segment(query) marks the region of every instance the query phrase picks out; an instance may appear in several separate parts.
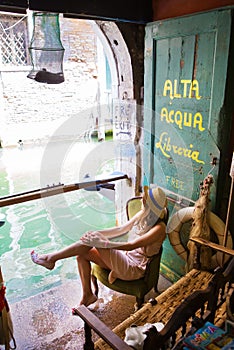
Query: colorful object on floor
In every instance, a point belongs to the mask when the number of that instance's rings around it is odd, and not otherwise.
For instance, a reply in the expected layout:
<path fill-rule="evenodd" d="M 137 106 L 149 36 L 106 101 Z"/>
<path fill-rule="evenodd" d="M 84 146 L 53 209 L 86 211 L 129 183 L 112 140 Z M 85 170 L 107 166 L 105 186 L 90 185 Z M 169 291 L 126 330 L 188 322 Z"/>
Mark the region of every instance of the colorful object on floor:
<path fill-rule="evenodd" d="M 0 269 L 0 288 L 1 286 L 0 293 L 0 345 L 4 345 L 5 346 L 4 350 L 16 349 L 16 343 L 13 334 L 13 326 L 11 318 L 9 306 L 7 301 L 5 297 L 6 287 L 4 286 L 2 273 L 1 270 L 1 266 Z"/>

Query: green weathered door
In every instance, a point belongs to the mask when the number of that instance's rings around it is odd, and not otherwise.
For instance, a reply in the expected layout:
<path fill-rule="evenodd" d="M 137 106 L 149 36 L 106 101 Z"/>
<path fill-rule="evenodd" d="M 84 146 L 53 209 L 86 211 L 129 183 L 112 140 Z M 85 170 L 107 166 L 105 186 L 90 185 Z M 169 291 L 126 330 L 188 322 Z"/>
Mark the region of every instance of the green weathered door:
<path fill-rule="evenodd" d="M 200 183 L 210 172 L 214 177 L 215 182 L 212 188 L 211 195 L 212 206 L 215 206 L 217 181 L 219 174 L 221 145 L 227 141 L 221 139 L 224 125 L 222 110 L 224 99 L 230 38 L 231 10 L 212 12 L 186 17 L 151 23 L 146 27 L 145 54 L 145 66 L 144 141 L 144 168 L 146 184 L 156 184 L 164 188 L 179 201 L 182 199 L 186 205 L 192 204 L 187 199 L 194 201 L 198 200 Z M 166 242 L 163 257 L 163 265 L 169 274 L 176 276 L 184 273 L 184 262 L 176 255 L 168 242 Z M 170 214 L 179 209 L 170 203 Z"/>

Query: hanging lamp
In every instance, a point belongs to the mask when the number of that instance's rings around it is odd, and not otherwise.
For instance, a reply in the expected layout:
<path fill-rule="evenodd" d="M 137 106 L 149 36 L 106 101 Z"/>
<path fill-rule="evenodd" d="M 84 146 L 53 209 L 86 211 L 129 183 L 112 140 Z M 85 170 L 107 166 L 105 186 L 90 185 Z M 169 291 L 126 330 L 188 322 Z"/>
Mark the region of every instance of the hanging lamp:
<path fill-rule="evenodd" d="M 51 13 L 33 12 L 33 33 L 29 48 L 30 55 L 33 68 L 27 76 L 29 78 L 33 79 L 38 82 L 46 83 L 51 84 L 58 84 L 64 82 L 63 65 L 64 48 L 61 42 L 60 38 L 59 13 Z"/>

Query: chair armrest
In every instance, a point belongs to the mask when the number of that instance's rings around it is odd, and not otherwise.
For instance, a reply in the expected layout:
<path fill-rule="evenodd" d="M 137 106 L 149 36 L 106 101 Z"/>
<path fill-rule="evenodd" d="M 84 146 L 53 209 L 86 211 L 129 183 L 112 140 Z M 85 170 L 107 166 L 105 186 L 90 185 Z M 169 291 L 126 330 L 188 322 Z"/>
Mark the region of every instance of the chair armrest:
<path fill-rule="evenodd" d="M 115 350 L 131 350 L 133 349 L 129 346 L 120 338 L 109 328 L 99 319 L 86 307 L 86 306 L 82 305 L 72 310 L 73 314 L 79 316 L 85 323 L 85 328 L 87 327 L 90 329 L 94 330 L 94 332 L 98 335 L 109 345 Z M 91 340 L 86 339 L 87 333 L 86 331 L 85 333 L 85 339 L 87 343 Z M 90 334 L 90 331 L 87 332 Z"/>
<path fill-rule="evenodd" d="M 234 250 L 220 245 L 206 240 L 205 239 L 197 238 L 190 238 L 189 240 L 194 242 L 196 244 L 206 246 L 211 248 L 229 255 L 234 256 Z"/>

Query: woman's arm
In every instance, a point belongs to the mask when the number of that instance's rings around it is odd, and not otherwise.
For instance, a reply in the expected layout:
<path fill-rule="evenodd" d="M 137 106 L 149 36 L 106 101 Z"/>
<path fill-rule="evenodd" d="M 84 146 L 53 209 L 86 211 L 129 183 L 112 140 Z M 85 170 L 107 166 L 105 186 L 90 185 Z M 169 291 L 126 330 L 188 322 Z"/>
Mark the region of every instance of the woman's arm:
<path fill-rule="evenodd" d="M 97 232 L 101 233 L 103 235 L 107 238 L 110 239 L 118 237 L 130 231 L 133 226 L 139 219 L 142 213 L 142 211 L 139 211 L 138 213 L 124 224 L 123 225 L 105 229 L 101 230 L 97 230 Z"/>
<path fill-rule="evenodd" d="M 135 215 L 135 216 L 122 226 L 104 229 L 104 230 L 91 231 L 87 231 L 80 239 L 80 243 L 85 245 L 94 247 L 99 248 L 108 248 L 110 249 L 115 248 L 121 245 L 122 246 L 126 245 L 126 243 L 120 242 L 114 242 L 108 239 L 110 239 L 115 238 L 127 233 L 133 227 L 134 223 L 138 220 L 141 214 L 139 211 L 139 213 Z"/>
<path fill-rule="evenodd" d="M 127 242 L 122 245 L 115 248 L 115 249 L 129 251 L 142 247 L 144 247 L 154 243 L 157 241 L 157 236 L 162 234 L 165 235 L 166 225 L 162 222 L 155 226 L 146 233 L 141 236 L 130 242 Z"/>

